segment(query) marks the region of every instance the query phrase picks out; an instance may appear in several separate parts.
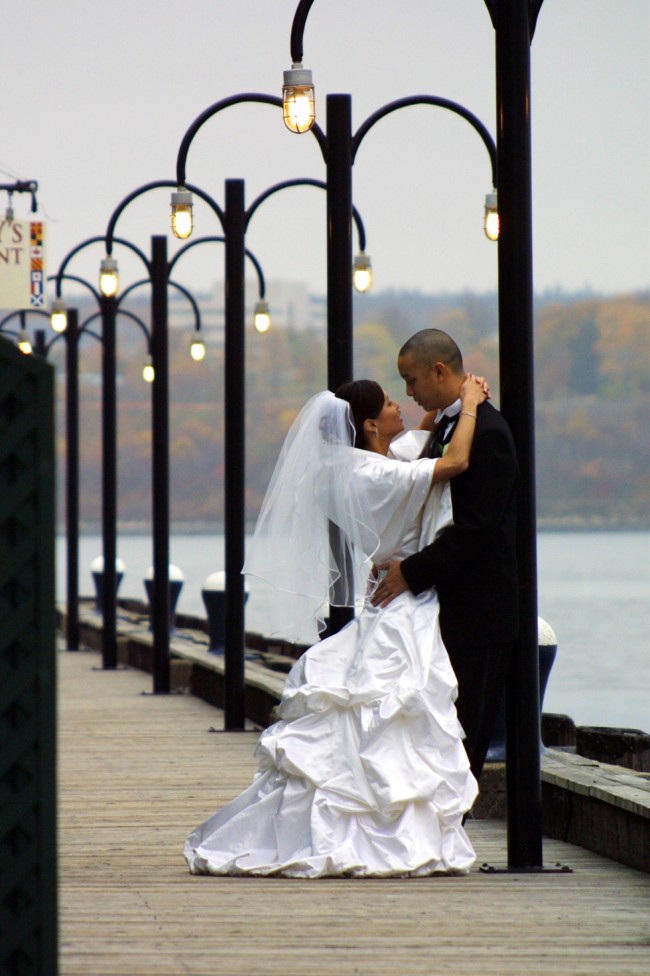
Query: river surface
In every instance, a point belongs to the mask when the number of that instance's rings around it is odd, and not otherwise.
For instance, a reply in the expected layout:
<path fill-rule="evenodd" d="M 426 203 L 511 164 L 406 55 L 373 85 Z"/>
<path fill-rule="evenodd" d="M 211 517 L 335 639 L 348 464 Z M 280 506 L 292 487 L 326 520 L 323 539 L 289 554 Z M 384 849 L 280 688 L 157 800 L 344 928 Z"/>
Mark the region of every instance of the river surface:
<path fill-rule="evenodd" d="M 538 614 L 551 625 L 557 638 L 558 649 L 544 701 L 544 711 L 569 714 L 577 724 L 634 728 L 650 731 L 650 532 L 591 533 L 585 532 L 546 532 L 538 534 Z M 204 579 L 224 565 L 224 536 L 216 535 L 173 535 L 170 542 L 171 562 L 180 568 L 186 578 L 176 607 L 180 612 L 206 616 L 200 593 Z M 152 540 L 146 535 L 119 536 L 117 551 L 126 568 L 119 595 L 146 599 L 143 579 L 152 562 Z M 100 536 L 82 536 L 80 540 L 80 591 L 83 596 L 95 593 L 89 565 L 102 550 Z M 253 580 L 246 608 L 246 630 L 265 633 L 263 609 L 256 599 Z M 65 538 L 57 539 L 57 587 L 59 599 L 65 599 Z"/>

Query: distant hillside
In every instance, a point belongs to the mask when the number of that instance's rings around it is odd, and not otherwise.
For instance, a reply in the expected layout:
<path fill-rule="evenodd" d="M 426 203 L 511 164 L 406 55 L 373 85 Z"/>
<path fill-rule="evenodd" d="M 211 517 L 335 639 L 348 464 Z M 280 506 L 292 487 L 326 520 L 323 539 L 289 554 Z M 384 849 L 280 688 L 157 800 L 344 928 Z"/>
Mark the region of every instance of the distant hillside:
<path fill-rule="evenodd" d="M 537 501 L 541 525 L 650 527 L 650 293 L 608 297 L 548 295 L 536 299 L 535 346 Z M 463 348 L 466 368 L 489 376 L 498 406 L 498 324 L 496 295 L 465 294 L 436 296 L 386 292 L 356 298 L 354 343 L 355 375 L 375 378 L 403 403 L 407 422 L 415 424 L 419 410 L 407 401 L 395 365 L 397 350 L 408 336 L 422 327 L 438 327 L 450 332 Z M 170 339 L 171 507 L 172 520 L 220 525 L 223 512 L 223 352 L 214 348 L 202 364 L 193 363 L 187 355 L 187 336 L 173 332 Z M 247 333 L 247 513 L 253 522 L 285 433 L 302 402 L 326 385 L 325 335 L 273 328 L 265 335 Z M 119 387 L 119 519 L 127 523 L 150 521 L 150 388 L 141 381 L 142 336 L 126 328 L 118 333 Z M 81 351 L 82 483 L 82 522 L 96 525 L 101 517 L 101 387 L 98 343 L 84 344 Z M 64 374 L 60 374 L 58 416 L 60 459 L 64 459 Z M 59 489 L 59 512 L 63 518 L 64 484 Z"/>

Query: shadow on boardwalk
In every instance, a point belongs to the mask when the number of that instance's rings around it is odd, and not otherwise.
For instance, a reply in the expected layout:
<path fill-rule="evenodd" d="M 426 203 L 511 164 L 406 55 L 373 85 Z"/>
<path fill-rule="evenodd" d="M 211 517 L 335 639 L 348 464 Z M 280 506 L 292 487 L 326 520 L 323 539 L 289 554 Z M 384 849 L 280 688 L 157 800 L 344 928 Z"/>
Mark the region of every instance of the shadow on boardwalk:
<path fill-rule="evenodd" d="M 248 784 L 256 767 L 252 754 L 255 736 L 248 733 L 209 734 L 223 725 L 222 714 L 202 701 L 185 695 L 151 696 L 151 677 L 135 670 L 101 671 L 99 654 L 59 652 L 59 785 L 60 969 L 62 976 L 215 976 L 288 976 L 402 976 L 443 973 L 447 976 L 527 974 L 630 976 L 650 973 L 650 882 L 647 875 L 559 841 L 545 841 L 545 864 L 568 863 L 573 874 L 487 875 L 476 870 L 468 876 L 404 880 L 346 880 L 224 879 L 189 876 L 182 855 L 183 840 L 191 828 Z M 480 863 L 505 864 L 505 823 L 498 821 L 472 821 L 468 829 Z"/>

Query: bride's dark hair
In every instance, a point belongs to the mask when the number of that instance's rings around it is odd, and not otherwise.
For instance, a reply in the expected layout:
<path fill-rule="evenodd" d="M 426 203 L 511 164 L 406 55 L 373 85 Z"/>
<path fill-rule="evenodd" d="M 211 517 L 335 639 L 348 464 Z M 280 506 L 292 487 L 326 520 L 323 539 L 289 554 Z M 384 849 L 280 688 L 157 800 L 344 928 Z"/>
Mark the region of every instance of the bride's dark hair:
<path fill-rule="evenodd" d="M 352 414 L 352 419 L 356 434 L 354 446 L 362 449 L 365 445 L 366 436 L 363 425 L 366 419 L 375 419 L 381 411 L 385 402 L 385 393 L 381 386 L 375 381 L 364 379 L 342 384 L 335 392 L 335 396 L 349 403 Z"/>

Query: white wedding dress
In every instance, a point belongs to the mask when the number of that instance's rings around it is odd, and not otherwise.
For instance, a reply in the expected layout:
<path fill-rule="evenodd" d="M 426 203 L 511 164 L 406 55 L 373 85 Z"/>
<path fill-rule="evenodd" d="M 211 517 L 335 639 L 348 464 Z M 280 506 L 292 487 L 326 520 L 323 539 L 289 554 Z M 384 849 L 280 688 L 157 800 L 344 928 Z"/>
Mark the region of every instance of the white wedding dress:
<path fill-rule="evenodd" d="M 260 765 L 252 784 L 234 800 L 195 829 L 186 841 L 184 852 L 192 874 L 273 875 L 310 878 L 329 876 L 398 876 L 468 872 L 476 857 L 461 822 L 477 795 L 477 784 L 469 769 L 455 708 L 456 682 L 439 630 L 437 596 L 431 591 L 416 597 L 407 591 L 382 610 L 365 603 L 359 615 L 340 632 L 310 647 L 289 673 L 279 709 L 281 719 L 262 733 L 255 751 Z M 375 563 L 416 551 L 452 518 L 448 484 L 430 487 L 433 460 L 410 463 L 355 449 L 354 489 L 381 523 L 380 546 L 373 556 Z M 407 457 L 414 450 L 406 434 L 402 454 Z"/>

